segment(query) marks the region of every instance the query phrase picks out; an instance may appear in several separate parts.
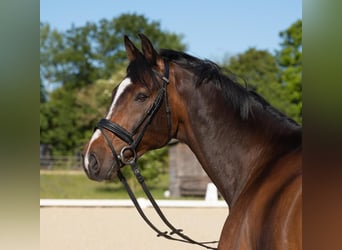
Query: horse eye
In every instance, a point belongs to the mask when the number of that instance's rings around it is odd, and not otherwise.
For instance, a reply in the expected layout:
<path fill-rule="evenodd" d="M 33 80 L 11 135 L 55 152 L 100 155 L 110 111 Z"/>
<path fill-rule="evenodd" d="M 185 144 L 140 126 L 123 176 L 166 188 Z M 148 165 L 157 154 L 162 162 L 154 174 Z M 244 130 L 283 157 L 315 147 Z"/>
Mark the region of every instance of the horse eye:
<path fill-rule="evenodd" d="M 143 93 L 139 93 L 135 98 L 135 101 L 142 102 L 147 101 L 145 100 L 149 97 L 147 95 Z"/>

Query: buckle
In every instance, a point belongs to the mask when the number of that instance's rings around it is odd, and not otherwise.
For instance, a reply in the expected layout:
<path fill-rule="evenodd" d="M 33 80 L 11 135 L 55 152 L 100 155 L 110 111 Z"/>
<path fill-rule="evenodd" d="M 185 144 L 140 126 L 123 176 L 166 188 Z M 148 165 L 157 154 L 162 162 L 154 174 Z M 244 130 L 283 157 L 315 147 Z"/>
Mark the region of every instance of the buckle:
<path fill-rule="evenodd" d="M 137 154 L 135 150 L 130 147 L 132 146 L 126 146 L 122 148 L 119 156 L 118 157 L 121 161 L 122 163 L 126 165 L 130 165 L 137 161 Z M 128 152 L 131 153 L 131 156 L 127 157 L 124 154 Z"/>

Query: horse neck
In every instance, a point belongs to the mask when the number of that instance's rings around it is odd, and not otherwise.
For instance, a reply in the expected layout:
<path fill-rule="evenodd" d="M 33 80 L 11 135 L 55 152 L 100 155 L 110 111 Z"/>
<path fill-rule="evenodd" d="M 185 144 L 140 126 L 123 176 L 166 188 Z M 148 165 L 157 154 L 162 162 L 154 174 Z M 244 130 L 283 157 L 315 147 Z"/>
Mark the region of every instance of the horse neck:
<path fill-rule="evenodd" d="M 198 88 L 182 87 L 182 92 L 184 108 L 183 118 L 181 118 L 177 138 L 186 143 L 194 153 L 208 175 L 215 184 L 229 205 L 232 206 L 237 199 L 247 183 L 253 175 L 274 158 L 293 149 L 298 142 L 300 135 L 294 127 L 281 125 L 281 122 L 271 122 L 270 115 L 266 111 L 258 110 L 254 110 L 256 119 L 251 119 L 247 121 L 243 121 L 239 116 L 234 114 L 233 108 L 227 105 L 219 89 L 211 89 L 209 92 L 208 88 L 215 88 L 209 84 L 202 85 Z"/>

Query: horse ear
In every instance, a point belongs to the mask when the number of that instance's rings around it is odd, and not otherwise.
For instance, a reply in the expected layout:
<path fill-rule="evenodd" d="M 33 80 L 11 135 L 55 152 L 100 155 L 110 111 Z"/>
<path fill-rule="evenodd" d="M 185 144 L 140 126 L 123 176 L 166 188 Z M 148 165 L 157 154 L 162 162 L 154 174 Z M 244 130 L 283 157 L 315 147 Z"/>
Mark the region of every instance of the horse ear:
<path fill-rule="evenodd" d="M 157 64 L 157 60 L 158 54 L 155 49 L 154 49 L 152 44 L 148 38 L 143 34 L 138 34 L 141 40 L 142 48 L 143 55 L 144 55 L 146 59 L 150 64 L 151 65 L 155 65 Z"/>
<path fill-rule="evenodd" d="M 129 39 L 127 35 L 125 35 L 124 38 L 125 47 L 128 59 L 130 60 L 128 61 L 132 61 L 134 60 L 138 57 L 142 55 L 140 51 L 136 48 L 132 41 Z"/>

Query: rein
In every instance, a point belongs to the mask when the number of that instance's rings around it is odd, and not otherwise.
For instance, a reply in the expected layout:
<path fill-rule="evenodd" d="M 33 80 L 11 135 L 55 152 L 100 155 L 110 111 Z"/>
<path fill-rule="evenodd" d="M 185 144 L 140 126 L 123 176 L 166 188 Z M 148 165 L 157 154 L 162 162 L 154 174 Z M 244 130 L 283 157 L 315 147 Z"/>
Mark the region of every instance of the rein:
<path fill-rule="evenodd" d="M 165 103 L 165 109 L 167 117 L 168 129 L 168 142 L 171 138 L 171 114 L 168 101 L 167 90 L 167 86 L 169 82 L 169 63 L 164 58 L 164 74 L 163 76 L 157 72 L 154 72 L 163 80 L 163 85 L 159 90 L 153 103 L 135 128 L 132 133 L 121 127 L 121 126 L 106 119 L 101 119 L 96 127 L 103 134 L 108 145 L 111 150 L 117 166 L 124 165 L 130 165 L 133 172 L 136 178 L 153 207 L 156 212 L 164 223 L 170 230 L 170 232 L 166 231 L 160 231 L 147 217 L 140 206 L 134 193 L 128 184 L 126 179 L 119 168 L 117 171 L 118 177 L 124 186 L 126 190 L 137 210 L 146 223 L 157 233 L 157 237 L 165 237 L 166 239 L 178 241 L 191 244 L 195 244 L 208 249 L 218 249 L 206 245 L 211 244 L 218 243 L 218 241 L 206 242 L 199 242 L 194 240 L 182 233 L 183 229 L 176 229 L 167 219 L 159 207 L 149 190 L 137 165 L 137 155 L 136 150 L 144 135 L 147 128 L 151 122 L 155 114 L 159 109 L 164 99 Z M 119 155 L 115 150 L 109 138 L 104 129 L 109 131 L 127 143 L 129 145 L 122 148 Z M 114 170 L 114 164 L 108 172 L 106 176 L 110 176 Z M 141 131 L 137 134 L 136 132 L 141 126 Z M 130 158 L 124 155 L 130 152 Z M 173 237 L 174 234 L 180 237 L 180 238 Z M 135 139 L 132 137 L 136 135 Z"/>

